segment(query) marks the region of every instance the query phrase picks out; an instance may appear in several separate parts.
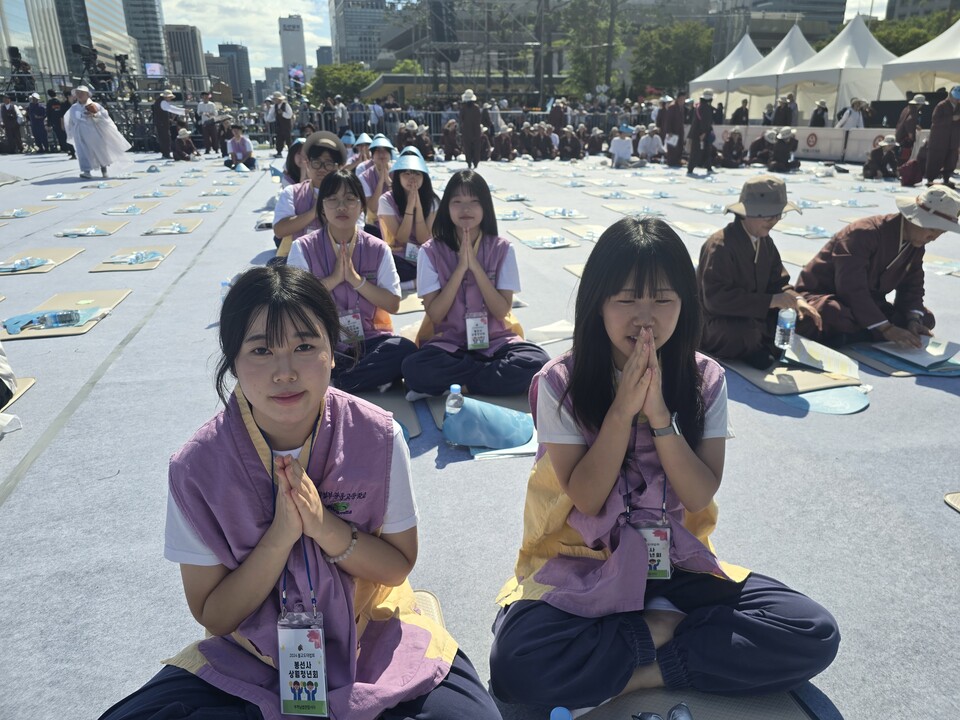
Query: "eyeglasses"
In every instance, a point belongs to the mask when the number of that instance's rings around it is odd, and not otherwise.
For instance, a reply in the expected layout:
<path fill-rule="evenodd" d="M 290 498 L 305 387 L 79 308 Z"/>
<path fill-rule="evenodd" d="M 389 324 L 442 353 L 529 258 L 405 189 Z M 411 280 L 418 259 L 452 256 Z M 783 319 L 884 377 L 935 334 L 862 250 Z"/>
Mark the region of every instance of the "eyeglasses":
<path fill-rule="evenodd" d="M 308 164 L 312 169 L 318 170 L 333 171 L 339 168 L 339 164 L 331 161 L 315 160 L 313 161 L 309 161 Z"/>
<path fill-rule="evenodd" d="M 354 195 L 349 195 L 341 198 L 337 197 L 327 197 L 322 200 L 324 207 L 332 209 L 336 209 L 340 207 L 344 207 L 349 208 L 354 207 L 360 203 L 360 199 Z"/>

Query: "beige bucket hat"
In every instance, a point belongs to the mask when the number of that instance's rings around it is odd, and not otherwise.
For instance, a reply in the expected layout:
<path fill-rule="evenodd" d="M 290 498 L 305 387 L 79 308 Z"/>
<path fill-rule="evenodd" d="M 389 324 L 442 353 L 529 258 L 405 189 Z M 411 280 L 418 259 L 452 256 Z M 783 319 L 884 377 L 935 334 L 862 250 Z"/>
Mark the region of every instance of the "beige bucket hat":
<path fill-rule="evenodd" d="M 912 223 L 926 229 L 934 229 L 949 232 L 960 232 L 960 224 L 957 219 L 960 214 L 960 195 L 946 186 L 939 185 L 923 189 L 915 198 L 907 197 L 896 197 L 896 203 L 901 214 Z"/>
<path fill-rule="evenodd" d="M 770 175 L 762 175 L 748 179 L 742 187 L 739 201 L 728 206 L 726 210 L 742 217 L 772 217 L 791 210 L 801 212 L 797 206 L 787 200 L 787 191 L 785 182 L 781 179 Z"/>

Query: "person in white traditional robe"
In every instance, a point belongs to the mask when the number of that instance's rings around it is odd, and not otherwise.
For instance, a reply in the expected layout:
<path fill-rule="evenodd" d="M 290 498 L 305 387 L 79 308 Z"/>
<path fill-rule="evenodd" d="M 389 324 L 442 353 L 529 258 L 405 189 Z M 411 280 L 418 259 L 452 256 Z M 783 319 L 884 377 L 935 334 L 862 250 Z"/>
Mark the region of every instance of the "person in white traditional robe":
<path fill-rule="evenodd" d="M 99 167 L 103 177 L 107 177 L 107 168 L 122 159 L 131 146 L 119 131 L 111 118 L 107 109 L 90 98 L 89 87 L 79 86 L 74 91 L 76 101 L 65 114 L 63 119 L 68 141 L 75 147 L 82 178 L 92 178 L 92 171 Z"/>

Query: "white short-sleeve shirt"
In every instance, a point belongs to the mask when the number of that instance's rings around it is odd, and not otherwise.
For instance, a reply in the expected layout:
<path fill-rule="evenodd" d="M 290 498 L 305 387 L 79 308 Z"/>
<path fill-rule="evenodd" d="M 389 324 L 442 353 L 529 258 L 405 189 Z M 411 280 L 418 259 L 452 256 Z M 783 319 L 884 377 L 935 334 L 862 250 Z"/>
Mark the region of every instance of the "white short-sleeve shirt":
<path fill-rule="evenodd" d="M 280 193 L 274 210 L 273 223 L 274 226 L 282 220 L 297 214 L 295 209 L 293 192 L 295 186 L 291 185 L 284 188 Z M 313 188 L 314 195 L 316 198 L 319 194 L 319 188 Z"/>
<path fill-rule="evenodd" d="M 586 440 L 579 425 L 569 410 L 560 403 L 560 399 L 554 392 L 549 383 L 541 378 L 538 386 L 537 407 L 537 435 L 539 442 L 558 444 L 585 445 Z M 727 387 L 725 377 L 713 402 L 705 409 L 703 439 L 716 438 L 733 438 L 734 434 L 729 423 L 727 407 Z"/>
<path fill-rule="evenodd" d="M 421 246 L 417 261 L 417 291 L 419 297 L 423 297 L 430 293 L 441 290 L 439 276 L 429 256 Z M 510 245 L 494 284 L 496 290 L 504 290 L 516 293 L 521 290 L 518 266 L 514 247 Z"/>
<path fill-rule="evenodd" d="M 413 491 L 409 451 L 398 423 L 393 420 L 393 448 L 386 508 L 382 530 L 384 534 L 399 533 L 417 526 L 418 520 L 418 509 Z M 202 566 L 213 566 L 221 564 L 219 559 L 203 542 L 190 525 L 172 497 L 168 494 L 165 531 L 164 557 L 172 562 Z M 275 455 L 299 455 L 298 451 L 293 453 L 275 451 Z"/>

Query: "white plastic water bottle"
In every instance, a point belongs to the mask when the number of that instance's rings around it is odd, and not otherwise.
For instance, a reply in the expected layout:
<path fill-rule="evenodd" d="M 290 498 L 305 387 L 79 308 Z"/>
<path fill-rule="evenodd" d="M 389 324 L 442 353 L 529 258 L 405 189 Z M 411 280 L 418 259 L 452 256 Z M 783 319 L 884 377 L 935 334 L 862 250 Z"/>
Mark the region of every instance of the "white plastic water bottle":
<path fill-rule="evenodd" d="M 452 384 L 445 402 L 445 415 L 453 415 L 459 413 L 464 404 L 464 398 L 461 391 L 461 386 L 458 384 Z"/>
<path fill-rule="evenodd" d="M 37 325 L 42 328 L 52 328 L 75 325 L 79 322 L 80 314 L 78 310 L 65 310 L 67 311 L 54 312 L 45 314 L 38 318 Z"/>
<path fill-rule="evenodd" d="M 784 308 L 779 312 L 775 337 L 774 344 L 781 349 L 789 349 L 791 346 L 797 318 L 797 311 L 791 308 Z"/>

